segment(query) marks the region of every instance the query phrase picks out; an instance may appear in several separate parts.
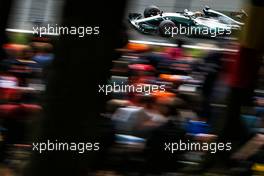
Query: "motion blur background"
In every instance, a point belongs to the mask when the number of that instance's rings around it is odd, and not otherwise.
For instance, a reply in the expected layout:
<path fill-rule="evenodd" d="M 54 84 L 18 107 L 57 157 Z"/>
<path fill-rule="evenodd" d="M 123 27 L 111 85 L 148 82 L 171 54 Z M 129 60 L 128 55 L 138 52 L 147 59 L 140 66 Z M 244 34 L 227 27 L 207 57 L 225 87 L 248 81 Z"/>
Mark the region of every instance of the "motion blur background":
<path fill-rule="evenodd" d="M 251 1 L 233 0 L 144 0 L 101 2 L 91 2 L 67 0 L 14 0 L 9 2 L 2 0 L 0 4 L 0 22 L 2 26 L 0 32 L 1 53 L 0 64 L 0 176 L 24 175 L 28 176 L 67 175 L 81 176 L 92 175 L 104 176 L 135 175 L 264 175 L 264 155 L 263 151 L 264 141 L 264 116 L 263 45 L 250 45 L 248 38 L 263 40 L 261 21 L 263 17 L 263 4 L 254 2 L 255 15 L 248 11 L 249 19 L 245 24 L 256 28 L 256 32 L 246 36 L 243 43 L 239 41 L 240 35 L 251 32 L 243 31 L 234 38 L 200 38 L 184 37 L 168 38 L 152 35 L 145 35 L 135 30 L 128 22 L 128 13 L 143 13 L 145 8 L 151 5 L 156 5 L 165 12 L 177 12 L 186 9 L 193 11 L 202 10 L 206 5 L 217 11 L 226 12 L 237 12 L 252 6 Z M 32 151 L 32 143 L 47 140 L 60 140 L 66 142 L 100 142 L 100 152 L 89 152 L 82 154 L 66 151 L 54 151 L 41 154 Z M 85 37 L 48 35 L 41 37 L 32 34 L 32 26 L 46 26 L 46 24 L 68 26 L 100 26 L 100 36 L 89 36 Z M 164 142 L 178 142 L 178 140 L 209 143 L 216 142 L 232 142 L 232 151 L 220 151 L 215 154 L 204 151 L 188 151 L 171 154 L 164 151 Z M 132 85 L 165 85 L 166 91 L 148 94 L 141 93 L 117 92 L 108 95 L 98 92 L 98 85 L 114 84 L 112 83 Z"/>

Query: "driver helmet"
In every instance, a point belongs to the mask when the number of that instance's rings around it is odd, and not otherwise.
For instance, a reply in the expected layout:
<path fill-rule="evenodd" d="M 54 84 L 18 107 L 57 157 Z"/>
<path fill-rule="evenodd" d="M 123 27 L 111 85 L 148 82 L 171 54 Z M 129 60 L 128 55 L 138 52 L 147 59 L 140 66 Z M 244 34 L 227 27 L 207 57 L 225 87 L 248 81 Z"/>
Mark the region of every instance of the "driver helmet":
<path fill-rule="evenodd" d="M 208 12 L 209 9 L 210 11 L 210 7 L 209 6 L 205 6 L 203 10 L 203 12 L 206 16 Z"/>
<path fill-rule="evenodd" d="M 211 9 L 210 8 L 210 7 L 206 5 L 204 9 L 207 10 Z"/>

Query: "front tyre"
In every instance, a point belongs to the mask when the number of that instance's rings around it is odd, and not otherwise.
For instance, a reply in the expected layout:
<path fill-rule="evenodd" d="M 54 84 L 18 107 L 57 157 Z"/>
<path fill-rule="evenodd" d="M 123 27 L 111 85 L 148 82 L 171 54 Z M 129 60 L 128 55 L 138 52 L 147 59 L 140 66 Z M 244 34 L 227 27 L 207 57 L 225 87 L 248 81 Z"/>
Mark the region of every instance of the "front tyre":
<path fill-rule="evenodd" d="M 173 32 L 175 27 L 176 27 L 175 23 L 170 20 L 165 20 L 161 22 L 159 26 L 159 34 L 164 37 L 171 37 L 173 36 L 172 32 Z"/>

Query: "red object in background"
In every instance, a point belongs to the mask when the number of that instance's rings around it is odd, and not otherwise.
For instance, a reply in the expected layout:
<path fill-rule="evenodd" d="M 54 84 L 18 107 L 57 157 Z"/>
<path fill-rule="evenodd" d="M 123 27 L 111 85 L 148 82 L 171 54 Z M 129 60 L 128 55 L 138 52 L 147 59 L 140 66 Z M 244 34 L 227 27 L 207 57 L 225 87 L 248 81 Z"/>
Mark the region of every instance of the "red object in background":
<path fill-rule="evenodd" d="M 0 118 L 4 118 L 2 119 L 9 118 L 22 119 L 27 118 L 32 114 L 40 112 L 42 108 L 38 105 L 32 104 L 24 104 L 10 103 L 6 103 L 4 104 L 0 104 Z M 22 92 L 18 89 L 18 80 L 16 77 L 8 75 L 1 75 L 0 78 L 0 100 L 3 102 L 8 102 L 18 100 L 22 97 L 21 96 Z"/>
<path fill-rule="evenodd" d="M 8 75 L 0 75 L 0 100 L 9 101 L 11 101 L 19 99 L 21 96 L 21 92 L 16 89 L 16 88 L 18 85 L 18 79 L 16 77 Z"/>
<path fill-rule="evenodd" d="M 3 118 L 10 116 L 12 113 L 16 112 L 19 106 L 20 105 L 14 104 L 2 104 L 4 105 L 0 105 L 0 117 Z"/>
<path fill-rule="evenodd" d="M 129 68 L 130 69 L 140 71 L 155 71 L 155 68 L 153 66 L 145 64 L 132 64 L 128 66 Z"/>
<path fill-rule="evenodd" d="M 168 58 L 173 59 L 182 59 L 184 57 L 184 53 L 182 48 L 175 47 L 171 47 L 166 49 L 165 48 L 165 52 L 168 57 Z"/>
<path fill-rule="evenodd" d="M 42 109 L 42 107 L 38 105 L 32 104 L 4 104 L 0 105 L 0 118 L 4 119 L 8 118 L 21 119 L 26 119 L 30 117 L 30 115 L 40 112 Z"/>
<path fill-rule="evenodd" d="M 138 74 L 135 76 L 131 76 L 129 79 L 131 84 L 139 84 L 146 83 L 150 80 L 155 79 L 155 77 L 152 77 L 154 76 L 147 74 L 150 73 L 155 72 L 155 68 L 153 66 L 145 64 L 132 64 L 128 66 L 130 70 L 132 70 L 136 72 Z"/>
<path fill-rule="evenodd" d="M 19 55 L 19 53 L 21 53 L 24 49 L 25 47 L 26 49 L 26 45 L 18 44 L 9 43 L 4 45 L 3 44 L 3 48 L 7 53 L 11 53 L 15 55 Z"/>
<path fill-rule="evenodd" d="M 21 96 L 20 92 L 17 90 L 13 88 L 0 88 L 0 100 L 3 100 L 10 101 L 19 99 Z"/>

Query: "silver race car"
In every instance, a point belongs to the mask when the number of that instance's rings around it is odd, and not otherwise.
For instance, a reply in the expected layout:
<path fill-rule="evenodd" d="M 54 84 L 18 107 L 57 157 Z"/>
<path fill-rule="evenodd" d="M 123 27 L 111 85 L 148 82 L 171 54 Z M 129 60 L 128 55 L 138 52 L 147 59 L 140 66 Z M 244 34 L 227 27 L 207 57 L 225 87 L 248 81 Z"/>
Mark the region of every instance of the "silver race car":
<path fill-rule="evenodd" d="M 207 36 L 211 37 L 222 36 L 230 36 L 233 31 L 240 30 L 244 23 L 234 19 L 220 12 L 213 10 L 208 7 L 205 7 L 202 12 L 193 12 L 186 9 L 182 12 L 170 13 L 163 13 L 157 6 L 151 6 L 146 8 L 143 15 L 136 13 L 129 13 L 129 21 L 135 29 L 143 33 L 148 34 L 158 34 L 162 36 L 172 36 L 179 34 L 184 34 L 190 36 Z"/>

